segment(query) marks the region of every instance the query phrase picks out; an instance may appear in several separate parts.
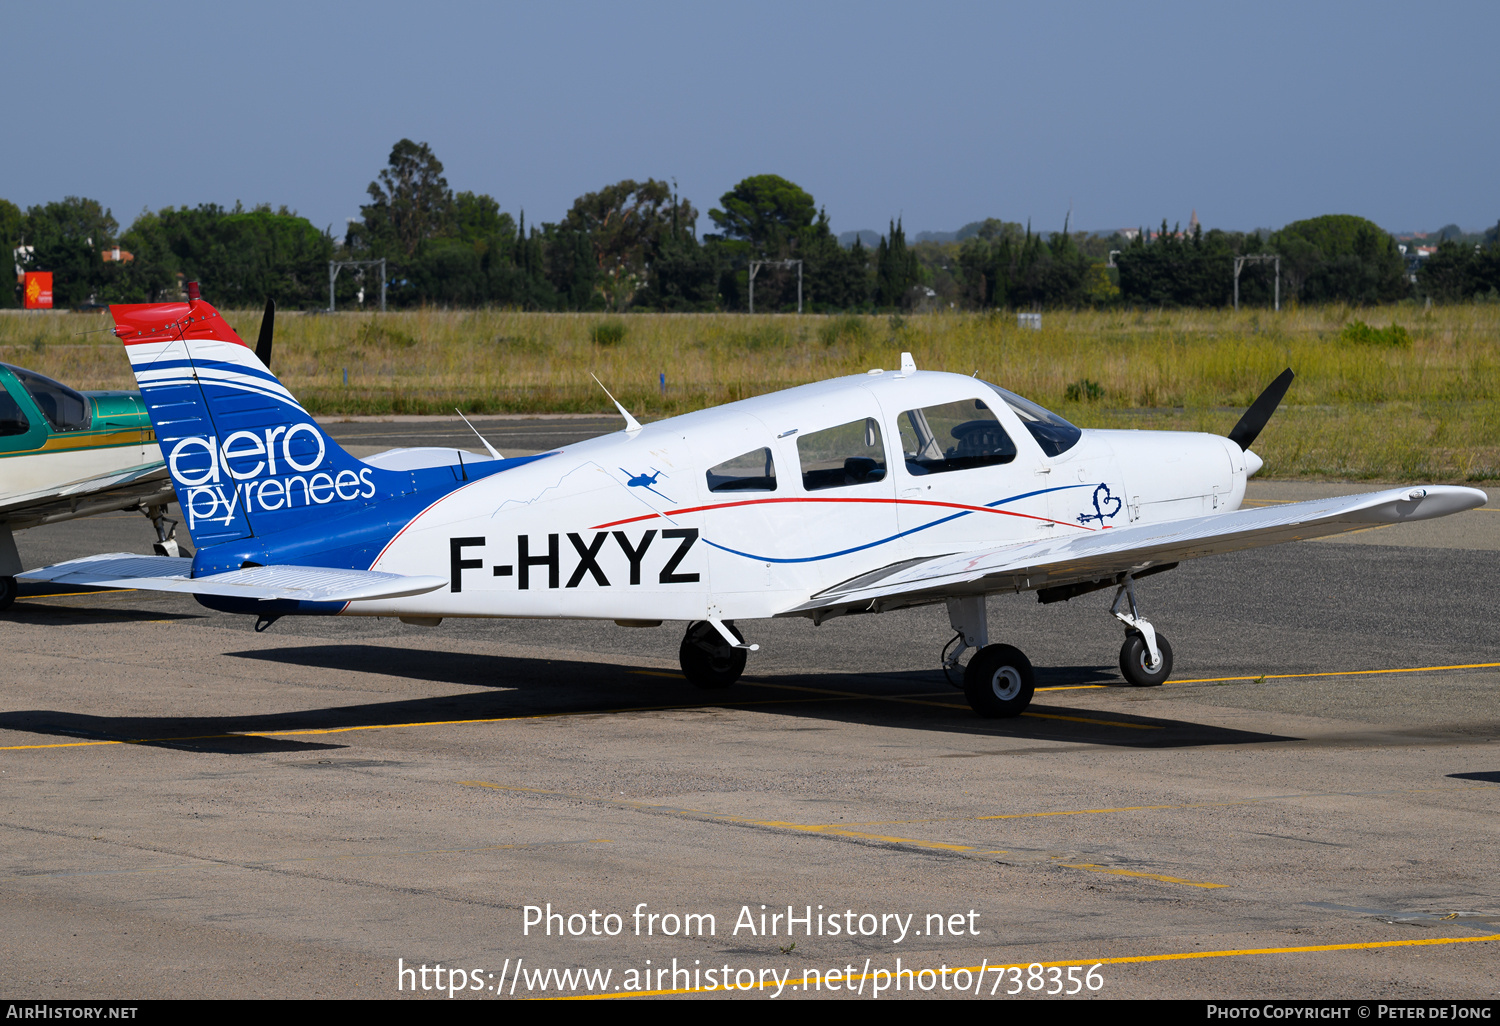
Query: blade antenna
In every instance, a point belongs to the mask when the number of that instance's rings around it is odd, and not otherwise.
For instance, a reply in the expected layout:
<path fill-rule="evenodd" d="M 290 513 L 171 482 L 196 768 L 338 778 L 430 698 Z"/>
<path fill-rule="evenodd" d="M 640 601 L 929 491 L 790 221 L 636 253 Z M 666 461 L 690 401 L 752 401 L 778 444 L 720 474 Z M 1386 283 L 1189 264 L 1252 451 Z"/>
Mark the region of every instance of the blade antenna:
<path fill-rule="evenodd" d="M 591 371 L 591 376 L 605 393 L 626 421 L 626 431 L 631 432 L 642 430 L 642 426 L 609 391 Z"/>
<path fill-rule="evenodd" d="M 270 367 L 273 342 L 275 311 L 274 300 L 268 297 L 266 303 L 255 352 L 258 359 L 269 371 Z"/>
<path fill-rule="evenodd" d="M 1272 382 L 1252 404 L 1227 436 L 1243 449 L 1247 451 L 1264 428 L 1284 397 L 1295 375 L 1289 367 Z"/>
<path fill-rule="evenodd" d="M 504 458 L 502 456 L 467 419 L 456 407 L 455 411 L 469 428 L 473 431 L 493 458 L 499 460 Z"/>

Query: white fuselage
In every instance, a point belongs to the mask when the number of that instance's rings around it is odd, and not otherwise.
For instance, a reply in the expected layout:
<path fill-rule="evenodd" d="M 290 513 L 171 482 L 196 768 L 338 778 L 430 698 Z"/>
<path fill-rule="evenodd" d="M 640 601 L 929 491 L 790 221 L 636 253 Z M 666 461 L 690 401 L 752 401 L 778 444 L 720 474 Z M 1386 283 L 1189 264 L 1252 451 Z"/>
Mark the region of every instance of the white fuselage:
<path fill-rule="evenodd" d="M 1069 450 L 1049 457 L 1013 410 L 983 381 L 954 374 L 888 372 L 817 383 L 670 419 L 572 445 L 533 463 L 477 480 L 431 505 L 402 530 L 370 568 L 394 574 L 449 576 L 450 587 L 416 597 L 352 603 L 344 612 L 355 615 L 569 617 L 647 621 L 770 617 L 835 584 L 906 560 L 1237 509 L 1244 497 L 1249 459 L 1232 441 L 1212 434 L 1087 429 Z M 1016 448 L 1010 462 L 940 473 L 915 473 L 903 457 L 901 420 L 904 412 L 977 399 L 993 411 Z M 877 480 L 808 490 L 798 440 L 835 426 L 873 419 L 885 452 L 885 474 Z M 775 490 L 711 490 L 707 470 L 765 448 L 774 458 Z"/>

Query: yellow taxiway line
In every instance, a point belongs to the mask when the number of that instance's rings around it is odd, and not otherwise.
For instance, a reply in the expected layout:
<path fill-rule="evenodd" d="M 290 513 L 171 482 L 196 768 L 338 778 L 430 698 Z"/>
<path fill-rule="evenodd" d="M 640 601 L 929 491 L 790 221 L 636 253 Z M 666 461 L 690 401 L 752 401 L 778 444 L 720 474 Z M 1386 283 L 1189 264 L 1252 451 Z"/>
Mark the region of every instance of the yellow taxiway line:
<path fill-rule="evenodd" d="M 966 971 L 972 974 L 988 972 L 1002 973 L 1014 969 L 1084 966 L 1119 965 L 1269 955 L 1301 954 L 1457 945 L 1500 941 L 1500 933 L 1473 937 L 1449 937 L 1299 946 L 1236 949 L 1196 952 L 1177 952 L 1135 956 L 1089 957 L 1047 962 L 988 964 L 950 968 L 948 972 Z M 560 995 L 552 1000 L 592 1000 L 705 993 L 713 993 L 704 987 L 647 991 Z M 844 984 L 872 981 L 879 974 L 868 972 L 844 977 Z M 742 988 L 737 986 L 717 988 L 721 991 L 756 991 L 776 984 L 760 982 Z M 889 970 L 880 970 L 889 977 Z"/>

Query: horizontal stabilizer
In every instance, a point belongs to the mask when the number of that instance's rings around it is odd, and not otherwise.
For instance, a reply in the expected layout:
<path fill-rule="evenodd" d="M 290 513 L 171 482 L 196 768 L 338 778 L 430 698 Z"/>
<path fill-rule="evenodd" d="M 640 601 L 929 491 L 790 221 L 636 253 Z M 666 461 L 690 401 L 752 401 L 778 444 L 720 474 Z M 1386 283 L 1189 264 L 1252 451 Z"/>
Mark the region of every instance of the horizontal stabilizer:
<path fill-rule="evenodd" d="M 446 578 L 431 576 L 406 576 L 372 571 L 284 565 L 258 566 L 197 578 L 189 577 L 193 559 L 113 553 L 68 561 L 16 575 L 21 579 L 86 586 L 140 589 L 250 599 L 331 602 L 395 598 L 427 593 L 449 584 Z"/>
<path fill-rule="evenodd" d="M 1068 538 L 1022 543 L 906 561 L 841 583 L 780 614 L 824 618 L 854 612 L 871 612 L 942 601 L 947 598 L 1007 591 L 1033 590 L 1101 580 L 1125 573 L 1138 574 L 1152 567 L 1202 556 L 1355 531 L 1388 524 L 1431 519 L 1486 505 L 1487 495 L 1478 489 L 1453 486 L 1421 486 L 1221 513 L 1168 522 L 1097 531 Z"/>

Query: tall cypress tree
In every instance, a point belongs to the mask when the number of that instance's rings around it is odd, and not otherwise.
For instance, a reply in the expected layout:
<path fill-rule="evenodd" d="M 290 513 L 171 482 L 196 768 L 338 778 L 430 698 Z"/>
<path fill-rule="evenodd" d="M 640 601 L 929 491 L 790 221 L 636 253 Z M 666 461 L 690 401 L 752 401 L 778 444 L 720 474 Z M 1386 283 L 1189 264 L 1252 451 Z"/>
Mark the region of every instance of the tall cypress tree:
<path fill-rule="evenodd" d="M 894 307 L 902 304 L 909 289 L 919 281 L 918 261 L 915 253 L 908 251 L 900 218 L 890 224 L 888 236 L 882 238 L 876 251 L 876 304 L 882 307 Z"/>

